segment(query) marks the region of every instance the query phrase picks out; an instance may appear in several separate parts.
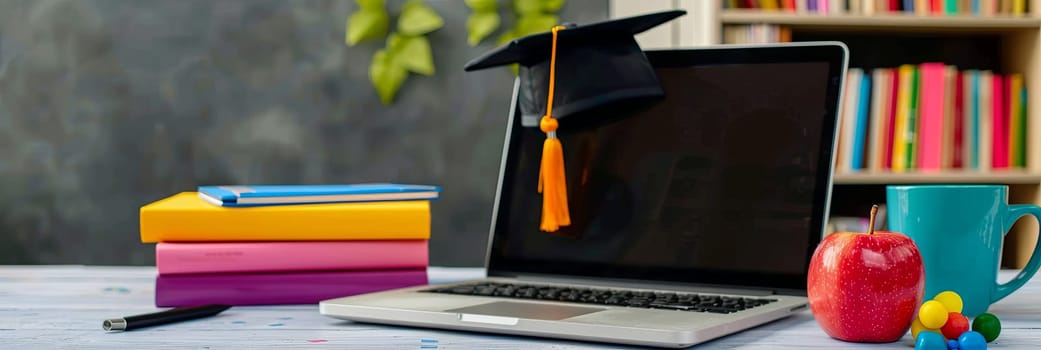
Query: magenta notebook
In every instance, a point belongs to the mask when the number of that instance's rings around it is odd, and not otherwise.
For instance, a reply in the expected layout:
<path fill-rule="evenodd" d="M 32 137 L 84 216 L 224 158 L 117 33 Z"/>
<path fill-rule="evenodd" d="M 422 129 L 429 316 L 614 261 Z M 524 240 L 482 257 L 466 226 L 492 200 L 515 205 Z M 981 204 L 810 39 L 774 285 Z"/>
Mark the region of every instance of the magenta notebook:
<path fill-rule="evenodd" d="M 160 274 L 301 271 L 395 269 L 425 268 L 428 263 L 428 242 L 424 240 L 403 240 L 399 241 L 311 241 L 289 242 L 239 242 L 217 243 L 177 243 L 161 242 L 156 245 L 156 264 Z"/>
<path fill-rule="evenodd" d="M 209 304 L 252 305 L 315 304 L 322 300 L 379 291 L 427 284 L 426 269 L 400 270 L 325 272 L 269 273 L 227 274 L 193 274 L 159 275 L 156 282 L 155 303 L 157 307 L 172 307 Z"/>
<path fill-rule="evenodd" d="M 920 67 L 921 82 L 919 112 L 919 141 L 918 153 L 919 170 L 941 170 L 943 148 L 953 146 L 943 144 L 945 106 L 945 98 L 954 98 L 945 96 L 945 82 L 946 66 L 942 63 L 923 63 Z"/>
<path fill-rule="evenodd" d="M 1007 112 L 1008 112 L 1007 80 L 1005 76 L 995 74 L 993 77 L 993 90 L 992 97 L 993 101 L 992 126 L 993 141 L 992 152 L 992 169 L 1001 169 L 1008 168 L 1008 150 L 1009 143 L 1008 132 L 1009 120 Z"/>

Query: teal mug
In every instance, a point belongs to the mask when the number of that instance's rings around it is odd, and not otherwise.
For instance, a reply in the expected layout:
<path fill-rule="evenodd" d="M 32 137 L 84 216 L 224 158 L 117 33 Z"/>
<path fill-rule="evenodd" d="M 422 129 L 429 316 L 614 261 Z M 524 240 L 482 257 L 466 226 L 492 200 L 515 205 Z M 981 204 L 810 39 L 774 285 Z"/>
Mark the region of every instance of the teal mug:
<path fill-rule="evenodd" d="M 1041 206 L 1025 204 L 1008 205 L 1008 187 L 1001 185 L 908 185 L 887 187 L 887 214 L 890 231 L 906 234 L 916 243 L 922 256 L 925 272 L 925 299 L 930 299 L 942 291 L 953 290 L 963 298 L 963 315 L 972 318 L 986 311 L 991 304 L 1007 296 L 1022 286 L 1037 272 L 1041 258 L 1036 246 L 1028 263 L 1016 277 L 1004 284 L 997 284 L 997 278 L 1002 242 L 1015 221 L 1026 215 L 1032 215 L 1041 220 Z"/>

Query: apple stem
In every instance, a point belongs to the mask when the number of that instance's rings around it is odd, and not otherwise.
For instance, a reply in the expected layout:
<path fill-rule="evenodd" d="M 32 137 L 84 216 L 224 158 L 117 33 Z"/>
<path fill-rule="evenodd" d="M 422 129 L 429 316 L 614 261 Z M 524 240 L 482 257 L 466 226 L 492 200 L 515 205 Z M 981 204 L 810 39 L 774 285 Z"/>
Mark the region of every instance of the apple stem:
<path fill-rule="evenodd" d="M 868 235 L 873 235 L 874 231 L 875 221 L 878 209 L 878 205 L 877 204 L 872 206 L 870 213 Z"/>

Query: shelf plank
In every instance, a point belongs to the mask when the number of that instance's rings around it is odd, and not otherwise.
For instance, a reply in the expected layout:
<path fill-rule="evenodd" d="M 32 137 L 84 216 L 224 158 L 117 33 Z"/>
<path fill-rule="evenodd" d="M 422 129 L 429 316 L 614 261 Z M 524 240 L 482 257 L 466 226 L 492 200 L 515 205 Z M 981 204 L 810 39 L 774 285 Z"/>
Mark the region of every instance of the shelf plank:
<path fill-rule="evenodd" d="M 760 23 L 786 25 L 802 29 L 844 29 L 903 30 L 926 31 L 999 32 L 1041 28 L 1041 18 L 1022 16 L 924 16 L 898 13 L 871 15 L 847 14 L 803 14 L 784 12 L 741 9 L 727 9 L 720 12 L 720 19 L 723 24 L 753 24 Z"/>
<path fill-rule="evenodd" d="M 948 172 L 920 172 L 898 173 L 858 173 L 834 174 L 833 183 L 837 185 L 905 184 L 971 184 L 975 183 L 986 184 L 1028 184 L 1041 185 L 1041 174 L 1022 171 L 1008 170 L 1010 171 L 992 172 L 952 171 Z"/>

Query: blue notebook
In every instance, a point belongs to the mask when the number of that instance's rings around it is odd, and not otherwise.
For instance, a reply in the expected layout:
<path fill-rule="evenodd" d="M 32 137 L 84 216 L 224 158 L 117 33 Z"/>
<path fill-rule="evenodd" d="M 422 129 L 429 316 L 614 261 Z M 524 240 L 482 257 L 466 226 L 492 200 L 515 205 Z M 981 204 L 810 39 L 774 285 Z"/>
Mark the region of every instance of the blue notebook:
<path fill-rule="evenodd" d="M 199 197 L 215 205 L 229 207 L 326 203 L 349 202 L 388 201 L 413 200 L 435 200 L 439 197 L 440 188 L 436 186 L 382 183 L 361 184 L 329 185 L 260 185 L 238 186 L 198 186 Z"/>

